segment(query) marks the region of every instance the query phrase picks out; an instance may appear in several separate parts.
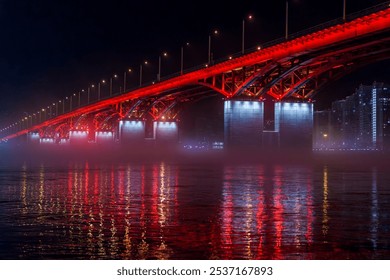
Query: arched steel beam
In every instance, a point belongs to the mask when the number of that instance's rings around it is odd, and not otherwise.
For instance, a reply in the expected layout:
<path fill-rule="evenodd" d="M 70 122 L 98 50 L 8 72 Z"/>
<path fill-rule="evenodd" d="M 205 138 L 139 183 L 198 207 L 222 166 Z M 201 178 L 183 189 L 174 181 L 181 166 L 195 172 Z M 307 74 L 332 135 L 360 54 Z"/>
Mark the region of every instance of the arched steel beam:
<path fill-rule="evenodd" d="M 110 114 L 101 122 L 97 124 L 100 126 L 96 127 L 98 129 L 104 129 L 104 127 L 108 122 L 109 121 L 115 117 L 117 116 L 119 120 L 120 118 L 120 114 L 118 112 L 114 112 Z"/>

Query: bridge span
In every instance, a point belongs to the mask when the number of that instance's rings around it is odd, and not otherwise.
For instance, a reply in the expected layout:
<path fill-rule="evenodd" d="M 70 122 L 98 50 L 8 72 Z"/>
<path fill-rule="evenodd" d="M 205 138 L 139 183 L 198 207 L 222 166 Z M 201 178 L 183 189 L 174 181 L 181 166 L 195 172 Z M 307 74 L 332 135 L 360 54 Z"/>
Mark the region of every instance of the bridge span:
<path fill-rule="evenodd" d="M 125 143 L 141 142 L 145 140 L 145 127 L 148 120 L 153 122 L 153 133 L 152 137 L 155 141 L 168 142 L 175 141 L 178 136 L 177 117 L 183 103 L 196 101 L 219 94 L 224 98 L 225 142 L 227 146 L 261 147 L 270 145 L 280 147 L 291 145 L 299 147 L 311 147 L 311 137 L 313 117 L 313 98 L 320 89 L 329 83 L 361 67 L 390 57 L 390 6 L 386 4 L 352 15 L 348 21 L 335 21 L 323 26 L 316 27 L 302 34 L 295 34 L 287 40 L 283 39 L 263 45 L 258 49 L 209 64 L 204 64 L 194 69 L 128 91 L 86 102 L 81 102 L 80 93 L 69 100 L 67 106 L 55 103 L 6 127 L 0 129 L 0 141 L 6 141 L 27 135 L 29 141 L 44 144 L 60 144 L 85 143 L 91 141 L 102 144 L 118 142 Z M 265 99 L 272 100 L 274 116 L 274 125 L 269 131 L 264 125 Z"/>

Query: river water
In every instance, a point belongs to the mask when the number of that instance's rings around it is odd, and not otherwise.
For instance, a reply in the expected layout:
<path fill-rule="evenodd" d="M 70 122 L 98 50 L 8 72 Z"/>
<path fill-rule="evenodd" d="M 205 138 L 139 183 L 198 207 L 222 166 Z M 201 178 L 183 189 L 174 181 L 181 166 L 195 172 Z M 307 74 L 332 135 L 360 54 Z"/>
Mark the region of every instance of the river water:
<path fill-rule="evenodd" d="M 387 169 L 375 166 L 361 167 L 332 164 L 254 163 L 249 164 L 209 163 L 180 163 L 172 161 L 159 161 L 144 163 L 96 163 L 85 161 L 74 162 L 70 161 L 64 164 L 27 163 L 0 164 L 0 259 L 390 259 L 390 174 Z"/>

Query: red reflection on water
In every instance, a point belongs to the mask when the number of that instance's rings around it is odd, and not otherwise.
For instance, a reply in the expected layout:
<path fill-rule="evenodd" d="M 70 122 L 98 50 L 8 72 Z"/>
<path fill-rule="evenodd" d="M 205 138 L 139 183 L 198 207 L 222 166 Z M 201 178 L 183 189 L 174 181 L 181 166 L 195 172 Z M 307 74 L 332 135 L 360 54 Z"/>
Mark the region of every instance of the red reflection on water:
<path fill-rule="evenodd" d="M 275 235 L 274 250 L 274 254 L 273 259 L 282 259 L 283 257 L 282 251 L 283 229 L 283 220 L 284 222 L 283 211 L 284 211 L 282 201 L 283 198 L 281 189 L 282 185 L 281 178 L 282 174 L 282 168 L 279 166 L 275 166 L 274 171 L 274 189 L 273 200 L 274 208 L 273 212 L 274 220 Z"/>
<path fill-rule="evenodd" d="M 96 205 L 98 201 L 99 191 L 99 183 L 100 185 L 99 178 L 99 171 L 96 169 L 95 168 L 93 176 L 94 175 L 93 189 L 94 195 L 93 194 L 94 201 L 93 199 L 93 204 Z"/>

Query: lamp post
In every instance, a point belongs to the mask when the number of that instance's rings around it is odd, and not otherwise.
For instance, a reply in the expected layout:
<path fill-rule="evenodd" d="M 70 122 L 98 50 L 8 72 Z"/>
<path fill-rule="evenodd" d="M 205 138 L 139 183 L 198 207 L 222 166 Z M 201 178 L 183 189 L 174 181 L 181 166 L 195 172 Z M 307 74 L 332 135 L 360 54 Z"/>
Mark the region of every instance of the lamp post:
<path fill-rule="evenodd" d="M 110 78 L 110 96 L 112 96 L 113 90 L 113 78 L 117 78 L 118 77 L 115 73 L 113 76 L 113 77 Z"/>
<path fill-rule="evenodd" d="M 105 80 L 102 80 L 102 81 L 98 83 L 98 102 L 100 100 L 101 94 L 101 84 L 105 84 Z"/>
<path fill-rule="evenodd" d="M 246 22 L 245 17 L 242 21 L 242 54 L 246 53 L 245 52 L 245 20 Z M 253 18 L 252 14 L 251 16 L 250 14 L 247 18 L 248 20 L 252 20 Z"/>
<path fill-rule="evenodd" d="M 42 110 L 43 113 L 44 111 L 43 121 L 46 121 L 46 112 L 44 108 L 40 110 Z"/>
<path fill-rule="evenodd" d="M 343 21 L 346 21 L 346 0 L 343 0 Z"/>
<path fill-rule="evenodd" d="M 181 75 L 183 75 L 184 67 L 184 48 L 182 45 L 181 50 L 181 72 L 180 70 Z M 188 47 L 190 44 L 188 41 L 185 45 Z"/>
<path fill-rule="evenodd" d="M 73 95 L 70 96 L 70 111 L 72 111 L 73 103 L 73 97 L 77 96 L 76 95 L 74 92 Z"/>
<path fill-rule="evenodd" d="M 212 58 L 211 43 L 211 34 L 209 34 L 209 38 L 208 51 L 208 65 L 212 64 L 211 63 Z M 218 34 L 218 30 L 214 30 L 213 34 L 216 35 Z"/>
<path fill-rule="evenodd" d="M 159 55 L 159 61 L 158 68 L 157 81 L 160 81 L 161 79 L 161 57 L 163 56 Z M 166 53 L 168 52 L 164 52 L 162 55 L 165 57 L 167 57 L 168 54 Z"/>
<path fill-rule="evenodd" d="M 130 67 L 128 70 L 124 72 L 123 88 L 123 91 L 126 91 L 127 81 L 127 73 L 131 73 L 132 71 L 132 70 Z"/>
<path fill-rule="evenodd" d="M 59 100 L 58 103 L 62 103 L 62 110 L 63 108 L 62 113 L 63 115 L 64 113 L 64 101 L 63 100 Z"/>
<path fill-rule="evenodd" d="M 84 89 L 82 89 L 80 93 L 80 90 L 78 93 L 78 107 L 80 107 L 81 103 L 81 92 L 85 92 L 84 91 Z"/>

